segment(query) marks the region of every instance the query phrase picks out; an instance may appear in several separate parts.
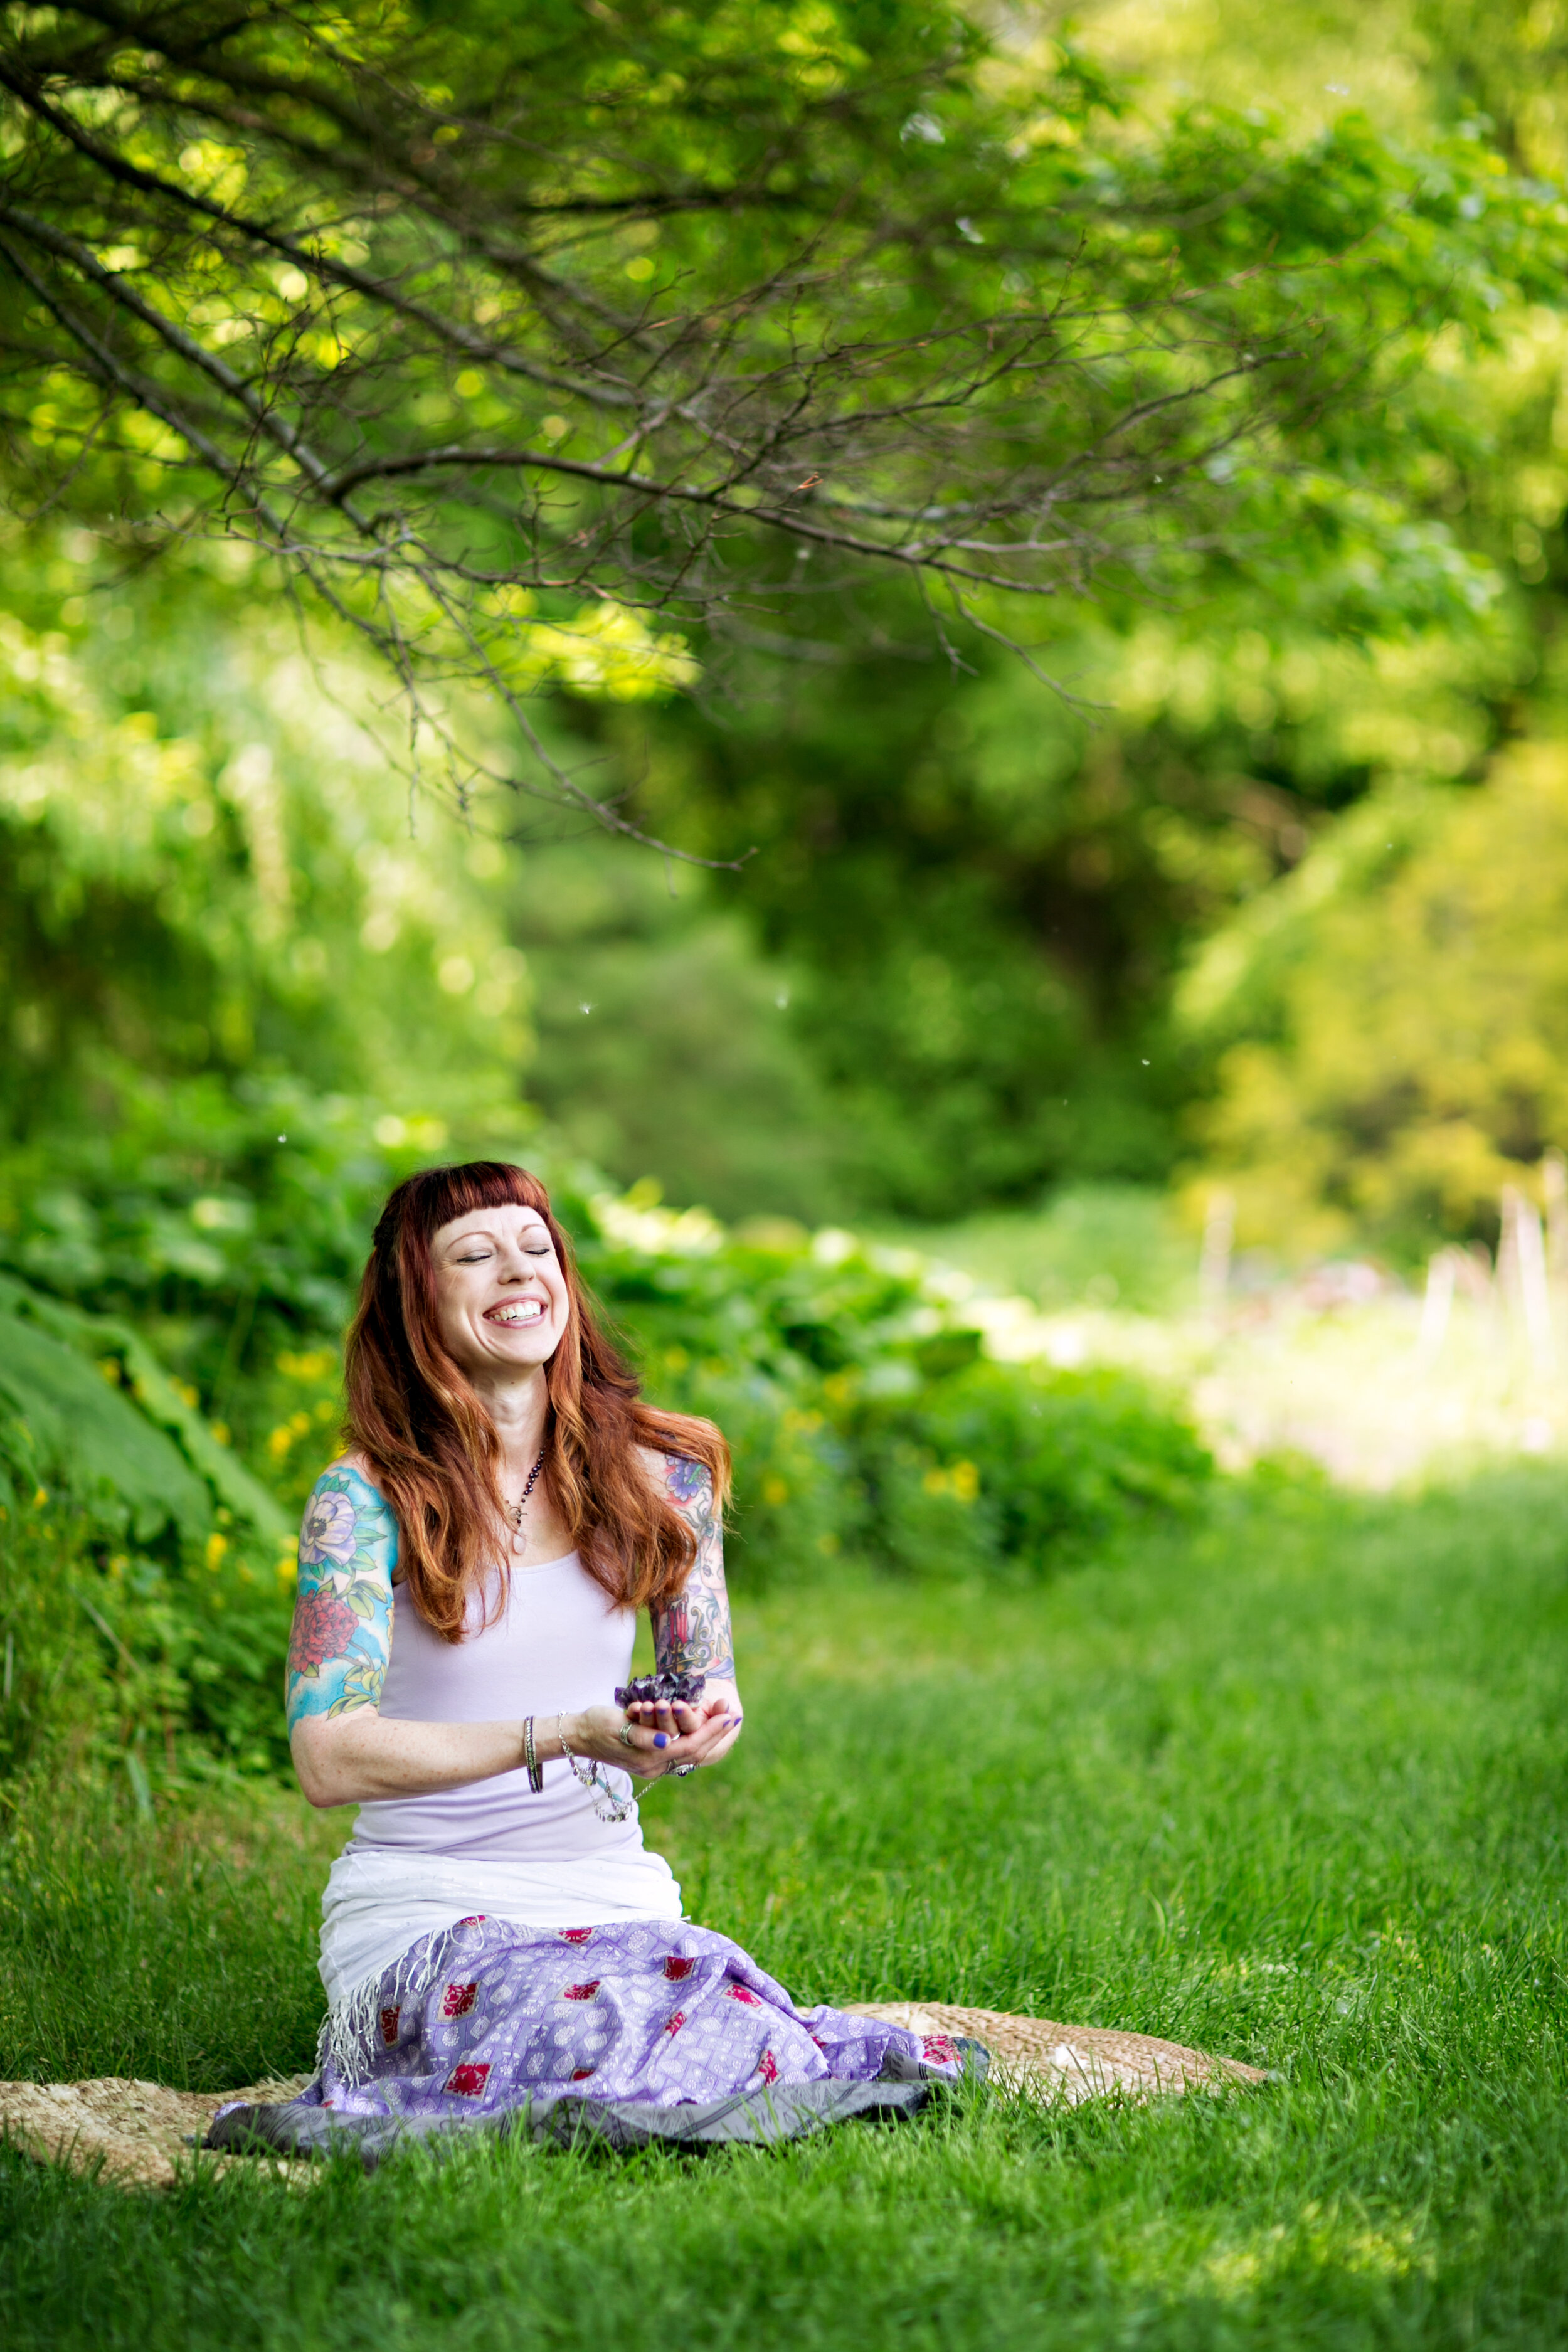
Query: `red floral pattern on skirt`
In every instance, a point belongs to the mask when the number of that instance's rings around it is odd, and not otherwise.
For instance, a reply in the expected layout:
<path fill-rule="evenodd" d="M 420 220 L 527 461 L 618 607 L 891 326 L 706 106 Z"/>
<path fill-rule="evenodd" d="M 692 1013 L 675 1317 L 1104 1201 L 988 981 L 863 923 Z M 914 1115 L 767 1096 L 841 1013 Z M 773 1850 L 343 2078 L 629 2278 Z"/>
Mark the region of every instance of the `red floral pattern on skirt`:
<path fill-rule="evenodd" d="M 904 2063 L 895 2079 L 963 2075 L 952 2036 L 919 2033 L 821 2007 L 805 2012 L 730 1939 L 685 1924 L 635 1921 L 542 1934 L 478 1916 L 420 1940 L 384 1973 L 369 2005 L 367 2071 L 348 2076 L 331 2053 L 310 2101 L 346 2115 L 442 2116 L 577 2096 L 668 2106 L 742 2094 L 771 2097 L 796 2083 L 876 2080 L 895 2044 Z M 578 1979 L 584 1944 L 594 1948 L 594 1978 Z"/>

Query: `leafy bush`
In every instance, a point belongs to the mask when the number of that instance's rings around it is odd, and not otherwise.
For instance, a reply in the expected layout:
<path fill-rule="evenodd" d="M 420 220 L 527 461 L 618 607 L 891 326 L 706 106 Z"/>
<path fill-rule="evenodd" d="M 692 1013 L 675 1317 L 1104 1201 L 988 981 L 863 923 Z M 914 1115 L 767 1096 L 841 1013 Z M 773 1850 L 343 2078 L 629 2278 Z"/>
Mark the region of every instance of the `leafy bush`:
<path fill-rule="evenodd" d="M 858 1450 L 868 1493 L 868 1549 L 912 1573 L 941 1576 L 962 1572 L 1036 1577 L 1149 1510 L 1186 1510 L 1212 1474 L 1212 1461 L 1188 1424 L 1140 1382 L 1110 1369 L 1079 1373 L 976 1361 L 902 1402 L 868 1407 L 860 1423 Z"/>
<path fill-rule="evenodd" d="M 81 1312 L 12 1279 L 0 1276 L 0 1401 L 10 1412 L 0 1419 L 0 1493 L 24 1496 L 49 1476 L 67 1485 L 100 1526 L 143 1539 L 167 1530 L 186 1542 L 239 1522 L 254 1540 L 276 1552 L 288 1536 L 287 1523 L 273 1496 L 249 1475 L 196 1410 L 197 1399 L 173 1381 L 140 1335 L 126 1325 Z"/>
<path fill-rule="evenodd" d="M 338 1332 L 388 1168 L 306 1118 L 284 1155 L 255 1165 L 244 1224 L 215 1225 L 208 1289 L 261 1334 L 207 1375 L 227 1382 L 237 1425 L 249 1433 L 247 1467 L 163 1370 L 136 1329 L 0 1276 L 0 1391 L 11 1406 L 0 1440 L 11 1483 L 0 1539 L 0 1633 L 11 1659 L 0 1716 L 0 1773 L 19 1771 L 63 1742 L 86 1768 L 126 1772 L 136 1792 L 226 1759 L 251 1770 L 284 1758 L 279 1693 L 293 1576 L 285 1521 L 334 1448 L 340 1408 Z M 1185 1507 L 1208 1475 L 1208 1460 L 1183 1420 L 1146 1388 L 1120 1373 L 1067 1374 L 984 1360 L 980 1338 L 913 1255 L 782 1225 L 731 1234 L 700 1212 L 667 1213 L 645 1193 L 604 1196 L 565 1170 L 554 1188 L 586 1276 L 659 1402 L 711 1415 L 731 1437 L 737 1468 L 731 1559 L 739 1582 L 822 1575 L 844 1553 L 920 1576 L 1037 1576 L 1147 1509 Z M 120 1195 L 112 1265 L 121 1295 L 168 1301 L 169 1221 L 135 1223 Z M 203 1171 L 209 1198 L 241 1199 L 238 1154 L 225 1171 Z M 164 1183 L 195 1183 L 165 1161 Z"/>
<path fill-rule="evenodd" d="M 152 1779 L 201 1768 L 216 1754 L 250 1769 L 274 1767 L 285 1754 L 279 1714 L 280 1666 L 292 1601 L 294 1549 L 280 1505 L 224 1445 L 133 1329 L 0 1278 L 0 1779 L 64 1756 L 75 1769 L 124 1769 L 137 1801 L 147 1803 Z"/>
<path fill-rule="evenodd" d="M 117 1545 L 92 1514 L 58 1492 L 5 1510 L 0 1528 L 0 1781 L 46 1769 L 54 1776 L 121 1779 L 124 1792 L 144 1810 L 153 1787 L 207 1775 L 219 1763 L 250 1772 L 277 1769 L 287 1759 L 281 1708 L 282 1665 L 292 1604 L 292 1578 L 250 1559 L 216 1531 L 203 1547 Z"/>
<path fill-rule="evenodd" d="M 582 1249 L 584 1271 L 635 1340 L 650 1391 L 664 1402 L 712 1415 L 735 1447 L 737 1507 L 731 1552 L 742 1578 L 798 1573 L 847 1549 L 913 1574 L 1037 1574 L 1145 1511 L 1190 1507 L 1213 1467 L 1187 1421 L 1140 1380 L 1111 1370 L 1076 1373 L 984 1360 L 979 1335 L 935 1288 L 913 1254 L 863 1246 L 846 1234 L 780 1235 L 769 1244 L 723 1234 L 707 1220 L 669 1218 L 601 1201 Z"/>

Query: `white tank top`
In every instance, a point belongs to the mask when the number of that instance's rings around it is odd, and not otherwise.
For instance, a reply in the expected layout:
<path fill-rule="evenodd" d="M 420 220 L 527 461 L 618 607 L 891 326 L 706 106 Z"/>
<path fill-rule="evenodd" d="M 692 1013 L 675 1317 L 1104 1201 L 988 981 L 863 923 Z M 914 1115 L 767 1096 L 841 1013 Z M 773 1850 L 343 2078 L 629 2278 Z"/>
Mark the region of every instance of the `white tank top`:
<path fill-rule="evenodd" d="M 646 1850 L 636 1809 L 620 1822 L 605 1822 L 563 1759 L 543 1767 L 544 1790 L 531 1792 L 524 1768 L 440 1793 L 374 1801 L 361 1807 L 353 1836 L 331 1869 L 323 1896 L 321 1972 L 333 2012 L 379 1978 L 417 1938 L 479 1912 L 546 1931 L 638 1917 L 677 1921 L 682 1915 L 680 1888 L 663 1856 Z M 555 1713 L 608 1702 L 628 1675 L 636 1614 L 609 1605 L 574 1552 L 560 1559 L 510 1571 L 506 1610 L 488 1627 L 479 1600 L 471 1601 L 464 1640 L 446 1643 L 420 1620 L 404 1591 L 395 1587 L 393 1643 L 379 1712 L 387 1719 L 447 1722 L 508 1720 L 532 1714 L 552 1729 Z M 630 1776 L 602 1767 L 619 1798 L 630 1793 Z M 499 1571 L 485 1594 L 489 1609 L 498 1600 Z"/>
<path fill-rule="evenodd" d="M 471 1595 L 463 1640 L 445 1642 L 420 1619 L 402 1586 L 395 1588 L 392 1649 L 379 1710 L 384 1719 L 460 1723 L 536 1717 L 542 1729 L 553 1729 L 555 1714 L 612 1702 L 614 1689 L 627 1679 L 636 1628 L 635 1612 L 612 1605 L 573 1553 L 558 1559 L 510 1571 L 506 1606 L 487 1626 L 482 1619 L 496 1609 L 500 1579 L 493 1573 L 483 1601 Z M 401 1849 L 454 1857 L 507 1857 L 533 1864 L 643 1847 L 636 1811 L 620 1823 L 605 1822 L 563 1759 L 545 1765 L 543 1793 L 531 1792 L 524 1768 L 446 1791 L 370 1801 L 361 1807 L 352 1848 Z M 629 1776 L 603 1767 L 618 1797 L 631 1790 Z"/>

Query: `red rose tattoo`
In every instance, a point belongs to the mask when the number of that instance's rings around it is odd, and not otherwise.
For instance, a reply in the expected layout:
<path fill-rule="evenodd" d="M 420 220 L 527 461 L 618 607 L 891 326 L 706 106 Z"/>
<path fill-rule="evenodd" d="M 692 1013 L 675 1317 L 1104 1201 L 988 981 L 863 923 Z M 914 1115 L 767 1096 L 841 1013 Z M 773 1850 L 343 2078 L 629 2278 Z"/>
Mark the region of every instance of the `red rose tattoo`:
<path fill-rule="evenodd" d="M 325 1590 L 301 1594 L 297 1601 L 290 1636 L 289 1657 L 289 1672 L 310 1676 L 317 1676 L 326 1658 L 343 1655 L 359 1627 L 360 1620 L 346 1602 Z"/>

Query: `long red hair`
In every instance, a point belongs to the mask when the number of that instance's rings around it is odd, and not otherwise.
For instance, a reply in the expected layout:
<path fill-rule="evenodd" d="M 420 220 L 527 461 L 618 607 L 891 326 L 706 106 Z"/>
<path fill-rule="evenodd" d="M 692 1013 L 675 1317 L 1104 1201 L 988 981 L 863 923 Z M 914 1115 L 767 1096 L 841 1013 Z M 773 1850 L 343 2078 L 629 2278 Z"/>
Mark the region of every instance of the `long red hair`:
<path fill-rule="evenodd" d="M 729 1487 L 730 1453 L 721 1434 L 707 1421 L 656 1411 L 641 1400 L 634 1373 L 604 1334 L 543 1184 L 520 1167 L 493 1160 L 421 1171 L 393 1190 L 377 1224 L 346 1347 L 347 1440 L 365 1456 L 399 1523 L 406 1590 L 418 1614 L 447 1641 L 461 1639 L 469 1595 L 510 1553 L 498 1477 L 500 1442 L 489 1412 L 439 1339 L 431 1237 L 442 1225 L 477 1210 L 516 1204 L 537 1212 L 549 1232 L 564 1276 L 570 1304 L 566 1330 L 545 1370 L 549 1399 L 543 1475 L 587 1572 L 615 1603 L 632 1608 L 664 1605 L 680 1592 L 695 1558 L 696 1538 L 689 1522 L 650 1478 L 638 1447 L 700 1462 L 713 1479 L 715 1507 L 721 1508 Z"/>

